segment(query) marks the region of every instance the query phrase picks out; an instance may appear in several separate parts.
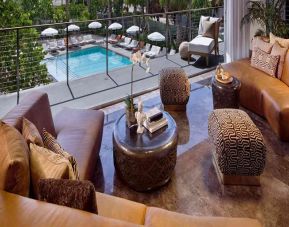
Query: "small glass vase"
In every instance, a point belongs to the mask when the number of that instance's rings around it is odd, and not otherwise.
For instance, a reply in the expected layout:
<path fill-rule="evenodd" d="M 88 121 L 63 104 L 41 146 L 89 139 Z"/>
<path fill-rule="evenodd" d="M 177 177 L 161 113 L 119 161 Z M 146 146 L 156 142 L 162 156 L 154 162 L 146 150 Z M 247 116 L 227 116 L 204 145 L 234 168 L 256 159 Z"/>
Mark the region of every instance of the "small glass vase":
<path fill-rule="evenodd" d="M 128 127 L 129 127 L 137 123 L 135 116 L 135 111 L 129 110 L 131 109 L 126 109 L 126 122 Z"/>

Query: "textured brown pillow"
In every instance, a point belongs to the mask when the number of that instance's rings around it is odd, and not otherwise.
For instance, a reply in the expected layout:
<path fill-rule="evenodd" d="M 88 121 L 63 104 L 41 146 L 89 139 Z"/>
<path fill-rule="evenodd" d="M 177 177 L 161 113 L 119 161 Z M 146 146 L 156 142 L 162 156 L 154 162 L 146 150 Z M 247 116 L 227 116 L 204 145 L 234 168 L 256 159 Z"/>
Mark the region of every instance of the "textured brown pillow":
<path fill-rule="evenodd" d="M 62 179 L 41 179 L 39 182 L 39 200 L 59 205 L 66 206 L 73 208 L 79 209 L 97 214 L 97 207 L 95 191 L 94 187 L 92 183 L 88 181 L 82 181 Z"/>
<path fill-rule="evenodd" d="M 19 131 L 13 127 L 6 124 L 0 121 L 0 189 L 9 192 L 17 194 L 28 197 L 29 196 L 30 182 L 29 159 L 29 150 L 27 145 L 23 137 Z"/>
<path fill-rule="evenodd" d="M 45 148 L 37 146 L 37 145 L 30 143 L 30 167 L 31 177 L 33 189 L 33 196 L 38 199 L 38 184 L 39 180 L 43 178 L 45 179 L 49 178 L 62 179 L 71 179 L 75 181 L 76 177 L 69 161 L 65 158 L 60 155 L 53 152 Z"/>
<path fill-rule="evenodd" d="M 258 48 L 254 51 L 253 52 L 251 60 L 251 66 L 256 68 L 270 75 L 271 76 L 275 77 L 276 75 L 278 64 L 280 57 L 281 56 L 274 56 L 266 53 Z"/>
<path fill-rule="evenodd" d="M 262 37 L 258 36 L 259 37 L 254 37 L 252 41 L 252 50 L 254 51 L 258 48 L 267 53 L 270 54 L 273 47 L 273 44 L 266 41 L 264 41 L 264 39 Z"/>
<path fill-rule="evenodd" d="M 203 34 L 204 37 L 208 37 L 214 39 L 215 37 L 215 31 L 216 23 L 211 21 L 204 21 L 203 24 L 204 33 Z"/>
<path fill-rule="evenodd" d="M 53 152 L 62 156 L 68 160 L 71 164 L 77 180 L 78 178 L 79 180 L 79 175 L 77 165 L 77 163 L 74 157 L 64 150 L 63 149 L 54 137 L 44 129 L 43 130 L 42 134 L 43 138 L 44 146 L 45 147 Z"/>
<path fill-rule="evenodd" d="M 38 130 L 34 124 L 27 119 L 25 118 L 23 118 L 22 125 L 22 134 L 24 137 L 28 145 L 31 143 L 33 143 L 35 144 L 43 147 L 44 146 L 42 138 Z"/>
<path fill-rule="evenodd" d="M 281 79 L 283 70 L 284 63 L 285 61 L 285 57 L 287 53 L 288 49 L 289 48 L 285 47 L 283 48 L 278 42 L 274 42 L 276 43 L 274 44 L 271 52 L 271 55 L 280 56 L 280 58 L 277 70 L 277 78 L 280 79 Z"/>
<path fill-rule="evenodd" d="M 285 39 L 280 37 L 275 36 L 273 33 L 270 33 L 270 42 L 271 44 L 275 44 L 277 41 L 282 47 L 289 48 L 289 39 Z"/>

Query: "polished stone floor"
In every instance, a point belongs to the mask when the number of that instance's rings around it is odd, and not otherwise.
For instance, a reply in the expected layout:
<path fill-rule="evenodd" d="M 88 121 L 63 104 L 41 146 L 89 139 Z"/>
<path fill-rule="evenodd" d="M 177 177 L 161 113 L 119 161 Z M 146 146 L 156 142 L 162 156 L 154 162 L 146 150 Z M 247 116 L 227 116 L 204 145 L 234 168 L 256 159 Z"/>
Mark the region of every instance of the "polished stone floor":
<path fill-rule="evenodd" d="M 233 186 L 224 186 L 219 183 L 211 160 L 212 156 L 211 153 L 212 147 L 208 139 L 207 128 L 207 121 L 208 115 L 212 110 L 212 99 L 211 90 L 209 86 L 209 80 L 204 81 L 192 84 L 190 100 L 186 112 L 171 112 L 179 128 L 179 142 L 177 150 L 178 156 L 176 167 L 171 180 L 167 185 L 157 190 L 151 192 L 143 193 L 136 192 L 125 185 L 118 177 L 115 173 L 113 162 L 112 139 L 112 134 L 115 121 L 124 113 L 123 105 L 119 104 L 103 110 L 106 112 L 104 132 L 99 164 L 97 170 L 97 176 L 95 180 L 95 186 L 98 191 L 143 203 L 150 206 L 154 206 L 191 215 L 206 216 L 249 217 L 259 219 L 264 226 L 268 227 L 279 226 L 277 227 L 289 226 L 289 143 L 281 143 L 271 130 L 268 124 L 261 118 L 249 112 L 249 114 L 263 134 L 267 148 L 267 161 L 264 173 L 261 178 L 261 187 Z M 159 92 L 156 91 L 143 97 L 145 108 L 150 108 L 154 106 L 161 106 L 160 102 Z"/>

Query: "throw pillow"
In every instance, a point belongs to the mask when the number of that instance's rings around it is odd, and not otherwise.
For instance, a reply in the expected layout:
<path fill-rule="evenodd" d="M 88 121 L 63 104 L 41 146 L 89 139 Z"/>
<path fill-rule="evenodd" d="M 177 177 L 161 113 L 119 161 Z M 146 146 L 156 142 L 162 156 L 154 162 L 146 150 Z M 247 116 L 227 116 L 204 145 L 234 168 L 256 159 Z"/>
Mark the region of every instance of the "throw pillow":
<path fill-rule="evenodd" d="M 77 165 L 77 163 L 74 157 L 64 150 L 55 138 L 49 133 L 44 129 L 43 130 L 42 136 L 43 134 L 44 147 L 45 147 L 50 150 L 57 154 L 58 154 L 67 159 L 71 164 L 77 180 L 78 178 L 79 180 L 79 175 Z"/>
<path fill-rule="evenodd" d="M 59 205 L 66 206 L 73 208 L 82 210 L 94 213 L 97 213 L 97 205 L 96 200 L 95 189 L 92 183 L 88 181 L 81 181 L 62 179 L 39 179 L 39 200 Z"/>
<path fill-rule="evenodd" d="M 19 131 L 13 127 L 6 124 L 0 121 L 0 151 L 1 149 L 0 160 L 1 165 L 0 168 L 0 189 L 8 192 L 28 197 L 29 196 L 30 184 L 29 158 L 29 149 L 25 140 Z"/>
<path fill-rule="evenodd" d="M 278 42 L 274 42 L 276 43 L 274 44 L 271 52 L 271 55 L 280 56 L 280 58 L 277 70 L 277 75 L 278 79 L 281 79 L 283 70 L 284 63 L 285 61 L 285 57 L 287 53 L 288 49 L 287 47 L 283 48 Z"/>
<path fill-rule="evenodd" d="M 289 48 L 289 39 L 286 39 L 276 36 L 272 33 L 270 33 L 270 43 L 273 44 L 276 42 L 278 42 L 282 47 Z"/>
<path fill-rule="evenodd" d="M 35 198 L 39 198 L 38 184 L 39 180 L 43 178 L 45 179 L 49 178 L 62 179 L 71 179 L 75 180 L 76 178 L 71 165 L 69 161 L 65 158 L 60 155 L 53 152 L 45 148 L 37 146 L 37 145 L 30 143 L 30 167 L 31 177 L 33 189 L 33 195 Z"/>
<path fill-rule="evenodd" d="M 262 37 L 258 36 L 259 37 L 254 37 L 252 41 L 252 50 L 254 51 L 258 48 L 267 53 L 270 54 L 274 44 L 272 44 L 266 41 L 264 41 Z"/>
<path fill-rule="evenodd" d="M 44 146 L 42 138 L 38 130 L 34 124 L 27 119 L 25 118 L 23 118 L 22 125 L 22 134 L 24 137 L 28 145 L 31 143 L 33 143 L 35 144 L 43 147 Z"/>
<path fill-rule="evenodd" d="M 258 48 L 254 51 L 253 52 L 251 60 L 251 66 L 256 68 L 270 75 L 271 76 L 275 77 L 277 70 L 279 60 L 280 56 L 276 56 L 268 54 Z"/>
<path fill-rule="evenodd" d="M 208 21 L 204 21 L 203 24 L 204 33 L 203 34 L 204 37 L 208 37 L 214 39 L 215 37 L 215 31 L 216 23 L 214 22 Z"/>
<path fill-rule="evenodd" d="M 205 16 L 201 16 L 200 20 L 199 25 L 198 35 L 203 35 L 204 31 L 203 33 L 203 22 L 205 21 L 209 21 L 210 17 Z"/>

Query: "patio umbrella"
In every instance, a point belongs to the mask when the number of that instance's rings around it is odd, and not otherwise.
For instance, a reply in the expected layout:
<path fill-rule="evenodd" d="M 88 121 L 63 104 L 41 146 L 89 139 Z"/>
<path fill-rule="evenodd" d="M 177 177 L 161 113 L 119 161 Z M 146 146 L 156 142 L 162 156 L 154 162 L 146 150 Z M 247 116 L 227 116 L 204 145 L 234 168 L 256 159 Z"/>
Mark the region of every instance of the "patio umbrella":
<path fill-rule="evenodd" d="M 98 22 L 91 22 L 88 26 L 89 29 L 98 29 L 102 27 L 102 24 Z"/>
<path fill-rule="evenodd" d="M 79 31 L 80 29 L 80 27 L 74 24 L 72 24 L 68 26 L 68 30 L 69 32 L 74 31 Z M 65 30 L 66 30 L 66 29 L 65 28 Z"/>
<path fill-rule="evenodd" d="M 158 42 L 165 41 L 165 37 L 160 33 L 158 32 L 154 32 L 150 34 L 146 37 L 149 39 L 149 40 Z"/>
<path fill-rule="evenodd" d="M 113 23 L 107 28 L 110 30 L 117 30 L 122 29 L 122 25 L 118 23 Z"/>
<path fill-rule="evenodd" d="M 50 36 L 54 36 L 58 34 L 58 31 L 56 29 L 52 28 L 48 28 L 46 29 L 41 32 L 41 36 L 50 37 Z"/>
<path fill-rule="evenodd" d="M 141 31 L 141 29 L 137 26 L 134 25 L 130 27 L 125 31 L 130 34 L 134 34 Z"/>

